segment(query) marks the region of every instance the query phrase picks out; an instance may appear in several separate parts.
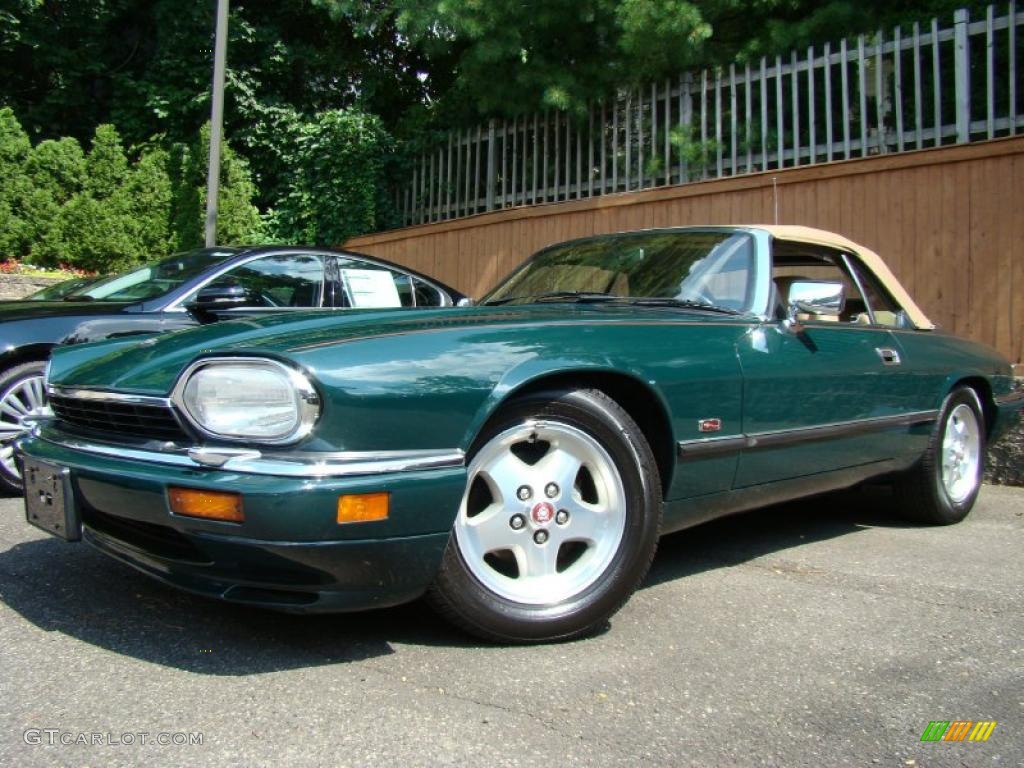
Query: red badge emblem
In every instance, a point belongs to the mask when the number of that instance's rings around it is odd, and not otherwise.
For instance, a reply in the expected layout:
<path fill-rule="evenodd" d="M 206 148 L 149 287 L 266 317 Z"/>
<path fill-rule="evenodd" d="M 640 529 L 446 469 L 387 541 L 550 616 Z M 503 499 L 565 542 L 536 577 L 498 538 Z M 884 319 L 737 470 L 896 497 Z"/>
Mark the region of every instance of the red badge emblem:
<path fill-rule="evenodd" d="M 537 504 L 532 509 L 531 514 L 535 523 L 539 525 L 545 525 L 553 520 L 555 513 L 554 507 L 549 502 L 542 502 Z"/>

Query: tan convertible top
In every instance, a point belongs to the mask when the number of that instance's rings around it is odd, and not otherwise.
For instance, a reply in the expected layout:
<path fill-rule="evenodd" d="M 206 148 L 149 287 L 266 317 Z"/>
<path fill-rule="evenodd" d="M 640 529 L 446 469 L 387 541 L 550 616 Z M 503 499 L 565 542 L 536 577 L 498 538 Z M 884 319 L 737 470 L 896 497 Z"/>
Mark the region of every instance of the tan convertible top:
<path fill-rule="evenodd" d="M 882 259 L 874 252 L 838 234 L 810 227 L 791 225 L 751 225 L 750 228 L 761 229 L 780 239 L 826 246 L 848 251 L 857 256 L 875 275 L 894 299 L 905 311 L 912 324 L 919 329 L 934 329 L 935 325 L 926 316 L 911 298 Z"/>

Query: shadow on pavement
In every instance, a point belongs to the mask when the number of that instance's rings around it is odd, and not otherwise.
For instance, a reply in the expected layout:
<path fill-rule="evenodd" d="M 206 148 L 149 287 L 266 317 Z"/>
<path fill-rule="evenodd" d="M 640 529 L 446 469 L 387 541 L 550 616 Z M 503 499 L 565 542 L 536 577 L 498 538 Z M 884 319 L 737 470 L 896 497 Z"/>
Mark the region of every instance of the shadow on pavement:
<path fill-rule="evenodd" d="M 209 675 L 244 675 L 364 660 L 393 653 L 391 642 L 425 645 L 470 646 L 474 641 L 439 619 L 422 603 L 362 613 L 306 616 L 281 614 L 190 595 L 155 581 L 83 545 L 46 538 L 18 544 L 0 555 L 0 601 L 44 631 L 59 632 L 107 650 L 157 664 Z"/>
<path fill-rule="evenodd" d="M 477 643 L 436 616 L 423 602 L 379 611 L 322 616 L 286 615 L 197 597 L 161 584 L 85 546 L 44 538 L 18 544 L 0 555 L 0 600 L 41 630 L 63 634 L 122 655 L 200 674 L 234 676 L 357 661 L 393 654 L 392 643 L 473 648 Z M 872 502 L 861 490 L 758 510 L 708 523 L 664 538 L 646 583 L 647 587 L 711 569 L 729 566 L 808 542 L 849 534 L 864 527 L 895 524 L 885 498 Z"/>
<path fill-rule="evenodd" d="M 643 587 L 652 586 L 709 570 L 734 566 L 762 556 L 813 542 L 851 534 L 868 527 L 917 527 L 900 519 L 891 493 L 886 488 L 867 486 L 759 509 L 723 518 L 663 537 L 656 557 Z"/>

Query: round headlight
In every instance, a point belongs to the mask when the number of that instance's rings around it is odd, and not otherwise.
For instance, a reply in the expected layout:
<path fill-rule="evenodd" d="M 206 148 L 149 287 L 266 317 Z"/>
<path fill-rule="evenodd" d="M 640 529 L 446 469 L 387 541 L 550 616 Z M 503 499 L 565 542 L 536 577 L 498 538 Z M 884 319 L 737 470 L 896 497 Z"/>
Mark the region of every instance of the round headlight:
<path fill-rule="evenodd" d="M 191 422 L 207 435 L 226 439 L 276 443 L 294 442 L 309 434 L 320 412 L 319 398 L 309 380 L 301 372 L 274 361 L 226 359 L 204 361 L 194 365 L 185 373 L 177 390 L 176 399 Z"/>

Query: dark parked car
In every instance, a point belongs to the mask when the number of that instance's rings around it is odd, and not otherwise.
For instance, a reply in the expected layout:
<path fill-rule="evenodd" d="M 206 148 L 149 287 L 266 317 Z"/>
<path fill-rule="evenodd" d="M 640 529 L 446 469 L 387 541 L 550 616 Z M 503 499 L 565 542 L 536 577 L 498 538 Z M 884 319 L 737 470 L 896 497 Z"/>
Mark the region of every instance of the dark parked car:
<path fill-rule="evenodd" d="M 903 513 L 922 522 L 949 525 L 967 516 L 979 492 L 986 444 L 1017 420 L 1024 394 L 1014 391 L 1010 365 L 996 351 L 936 330 L 875 254 L 843 238 L 810 228 L 757 226 L 658 230 L 597 237 L 552 246 L 529 260 L 475 307 L 337 316 L 270 317 L 155 338 L 58 349 L 53 355 L 49 383 L 55 417 L 22 439 L 28 521 L 67 540 L 84 540 L 148 575 L 199 594 L 290 611 L 338 611 L 399 603 L 427 593 L 443 614 L 478 635 L 508 642 L 574 637 L 603 624 L 629 597 L 648 569 L 659 536 L 722 515 L 881 478 L 893 483 Z"/>
<path fill-rule="evenodd" d="M 217 320 L 318 308 L 327 309 L 406 307 L 447 307 L 458 303 L 463 294 L 419 273 L 364 255 L 341 251 L 300 247 L 214 248 L 178 254 L 158 262 L 80 286 L 57 301 L 0 301 L 0 488 L 19 490 L 22 482 L 13 457 L 12 441 L 32 420 L 47 412 L 43 375 L 47 359 L 54 346 L 175 330 Z"/>

